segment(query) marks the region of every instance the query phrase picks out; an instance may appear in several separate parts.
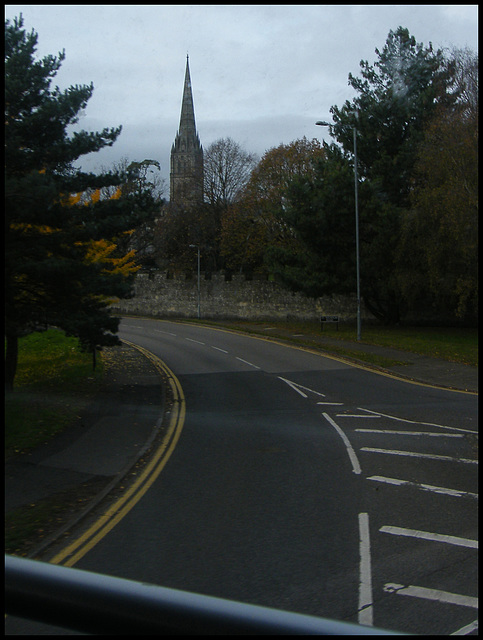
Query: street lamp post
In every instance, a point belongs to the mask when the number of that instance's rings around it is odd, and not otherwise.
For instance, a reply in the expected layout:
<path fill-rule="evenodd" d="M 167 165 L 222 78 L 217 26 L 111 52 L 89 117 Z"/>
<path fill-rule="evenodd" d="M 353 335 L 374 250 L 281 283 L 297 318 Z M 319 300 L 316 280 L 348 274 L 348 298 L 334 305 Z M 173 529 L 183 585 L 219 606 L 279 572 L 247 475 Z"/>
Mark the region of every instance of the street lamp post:
<path fill-rule="evenodd" d="M 360 267 L 359 244 L 359 222 L 358 199 L 358 176 L 357 153 L 357 129 L 353 125 L 354 162 L 354 177 L 355 199 L 355 217 L 356 239 L 356 276 L 357 298 L 357 341 L 361 341 L 361 306 L 360 283 Z M 321 126 L 329 126 L 329 123 L 325 121 L 318 121 L 314 124 Z"/>
<path fill-rule="evenodd" d="M 198 319 L 202 318 L 201 317 L 200 298 L 200 249 L 199 245 L 197 245 L 189 244 L 190 248 L 197 248 L 197 280 L 198 302 Z"/>

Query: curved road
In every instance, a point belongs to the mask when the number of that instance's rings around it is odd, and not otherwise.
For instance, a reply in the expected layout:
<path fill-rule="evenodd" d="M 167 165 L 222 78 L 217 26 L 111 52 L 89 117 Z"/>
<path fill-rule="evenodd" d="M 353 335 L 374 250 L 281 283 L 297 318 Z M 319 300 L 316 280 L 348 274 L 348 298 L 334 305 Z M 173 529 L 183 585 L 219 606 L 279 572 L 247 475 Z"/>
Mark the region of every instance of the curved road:
<path fill-rule="evenodd" d="M 221 330 L 170 322 L 131 318 L 122 320 L 120 337 L 147 349 L 162 359 L 178 378 L 187 404 L 182 434 L 165 468 L 140 501 L 76 564 L 78 568 L 266 606 L 418 634 L 477 633 L 477 464 L 476 460 L 477 396 L 404 382 L 296 348 Z"/>

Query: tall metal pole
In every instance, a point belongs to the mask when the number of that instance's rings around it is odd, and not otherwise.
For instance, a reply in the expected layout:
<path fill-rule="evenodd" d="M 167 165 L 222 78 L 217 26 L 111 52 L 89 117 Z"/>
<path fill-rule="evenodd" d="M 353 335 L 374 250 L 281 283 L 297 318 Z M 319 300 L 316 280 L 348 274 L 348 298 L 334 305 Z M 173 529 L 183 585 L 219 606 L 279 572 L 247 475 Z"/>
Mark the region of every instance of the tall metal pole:
<path fill-rule="evenodd" d="M 198 310 L 197 314 L 199 319 L 201 318 L 200 285 L 200 246 L 191 244 L 188 246 L 191 248 L 197 248 L 197 282 L 198 304 Z"/>
<path fill-rule="evenodd" d="M 358 199 L 358 177 L 357 154 L 357 131 L 354 125 L 353 130 L 354 158 L 354 172 L 355 194 L 355 209 L 356 243 L 356 276 L 357 298 L 357 341 L 361 341 L 361 305 L 360 282 L 360 267 L 359 244 L 359 222 Z M 327 121 L 318 121 L 314 124 L 321 126 L 331 126 Z"/>
<path fill-rule="evenodd" d="M 354 156 L 354 168 L 355 190 L 355 215 L 356 237 L 356 270 L 357 292 L 357 341 L 361 341 L 361 306 L 360 283 L 360 268 L 359 245 L 359 223 L 358 200 L 358 178 L 357 155 L 357 131 L 354 125 L 353 130 Z"/>
<path fill-rule="evenodd" d="M 198 319 L 202 318 L 201 317 L 200 298 L 200 248 L 198 244 L 197 250 L 198 250 L 197 256 L 197 260 L 198 280 L 197 284 L 198 286 Z"/>

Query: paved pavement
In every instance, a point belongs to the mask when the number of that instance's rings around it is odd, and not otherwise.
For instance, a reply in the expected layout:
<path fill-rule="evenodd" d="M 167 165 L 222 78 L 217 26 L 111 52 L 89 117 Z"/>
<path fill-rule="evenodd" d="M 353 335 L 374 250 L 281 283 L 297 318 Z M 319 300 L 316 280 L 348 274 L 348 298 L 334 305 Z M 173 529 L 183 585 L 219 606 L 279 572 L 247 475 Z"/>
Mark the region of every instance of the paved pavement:
<path fill-rule="evenodd" d="M 30 557 L 39 557 L 48 544 L 94 506 L 111 490 L 119 484 L 146 451 L 160 428 L 165 405 L 163 380 L 152 362 L 134 348 L 126 346 L 106 350 L 106 371 L 105 378 L 96 397 L 76 425 L 30 453 L 22 454 L 7 462 L 5 475 L 6 485 L 5 512 L 9 513 L 18 508 L 56 499 L 64 492 L 66 507 L 31 543 L 22 553 Z M 351 351 L 368 351 L 408 364 L 399 364 L 385 369 L 390 373 L 433 385 L 474 392 L 478 389 L 478 368 L 392 349 L 351 343 Z M 341 345 L 340 341 L 320 335 L 318 343 L 327 348 Z"/>
<path fill-rule="evenodd" d="M 37 557 L 53 538 L 79 518 L 80 514 L 91 509 L 124 478 L 147 450 L 160 429 L 165 404 L 165 387 L 158 371 L 150 360 L 132 347 L 125 345 L 105 350 L 105 376 L 98 393 L 74 425 L 45 444 L 28 453 L 19 454 L 5 464 L 5 514 L 21 507 L 27 508 L 49 500 L 54 521 L 42 523 L 42 531 L 31 541 L 27 553 L 28 557 Z M 59 511 L 58 507 L 59 503 L 65 506 Z"/>

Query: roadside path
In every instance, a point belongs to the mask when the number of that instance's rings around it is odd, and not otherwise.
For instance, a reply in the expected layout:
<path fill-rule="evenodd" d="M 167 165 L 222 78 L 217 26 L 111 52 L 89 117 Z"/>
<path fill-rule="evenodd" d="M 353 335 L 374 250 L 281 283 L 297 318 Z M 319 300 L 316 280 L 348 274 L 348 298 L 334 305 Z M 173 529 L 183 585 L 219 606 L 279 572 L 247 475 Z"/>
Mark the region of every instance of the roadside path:
<path fill-rule="evenodd" d="M 5 464 L 5 496 L 6 532 L 13 514 L 17 522 L 22 513 L 32 522 L 32 510 L 43 510 L 37 528 L 14 553 L 37 558 L 51 541 L 79 520 L 83 513 L 91 510 L 130 473 L 134 466 L 147 454 L 160 429 L 166 403 L 166 386 L 159 372 L 150 360 L 133 347 L 124 345 L 104 350 L 102 354 L 105 369 L 103 381 L 93 401 L 72 426 L 35 450 L 10 458 Z"/>

